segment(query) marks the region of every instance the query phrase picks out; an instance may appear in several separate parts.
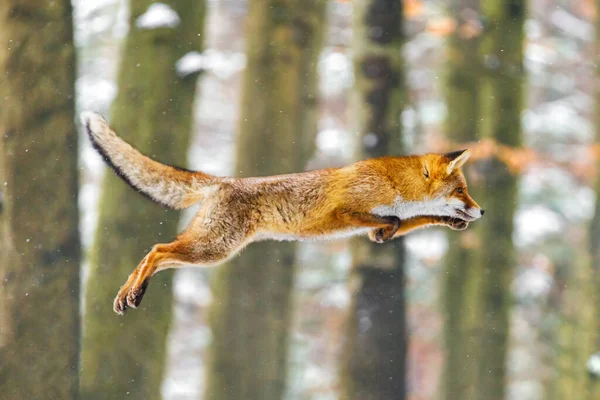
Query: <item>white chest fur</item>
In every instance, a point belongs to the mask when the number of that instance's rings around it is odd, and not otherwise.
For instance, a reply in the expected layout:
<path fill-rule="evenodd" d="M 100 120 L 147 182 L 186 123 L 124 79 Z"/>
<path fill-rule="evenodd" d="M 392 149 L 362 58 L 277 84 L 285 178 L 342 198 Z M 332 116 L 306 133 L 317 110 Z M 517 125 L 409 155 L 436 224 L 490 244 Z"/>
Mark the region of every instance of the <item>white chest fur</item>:
<path fill-rule="evenodd" d="M 370 211 L 374 214 L 384 216 L 396 216 L 401 219 L 405 219 L 421 215 L 451 215 L 452 211 L 444 198 L 442 198 L 420 201 L 406 201 L 399 197 L 395 201 L 393 205 L 383 205 L 375 207 Z"/>

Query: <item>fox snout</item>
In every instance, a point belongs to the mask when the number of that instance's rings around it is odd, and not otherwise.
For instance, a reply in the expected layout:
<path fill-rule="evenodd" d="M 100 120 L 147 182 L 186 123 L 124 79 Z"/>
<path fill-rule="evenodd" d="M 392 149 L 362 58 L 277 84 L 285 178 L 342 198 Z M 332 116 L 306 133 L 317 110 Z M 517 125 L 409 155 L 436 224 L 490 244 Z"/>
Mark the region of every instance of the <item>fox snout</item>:
<path fill-rule="evenodd" d="M 484 215 L 485 211 L 467 194 L 466 208 L 468 213 L 476 217 L 476 219 L 480 218 Z M 468 212 L 471 211 L 472 209 L 472 212 Z"/>
<path fill-rule="evenodd" d="M 457 215 L 456 214 L 457 217 L 466 221 L 473 221 L 478 219 L 482 217 L 485 212 L 485 210 L 477 208 L 456 208 L 455 211 Z"/>
<path fill-rule="evenodd" d="M 479 208 L 475 208 L 472 213 L 468 211 L 469 215 L 473 215 L 475 218 L 475 219 L 479 219 L 480 218 L 484 215 L 485 211 L 484 209 Z"/>
<path fill-rule="evenodd" d="M 480 218 L 485 214 L 485 210 L 480 207 L 471 197 L 467 195 L 463 202 L 463 207 L 457 207 L 456 211 L 459 216 L 467 221 L 472 221 Z"/>

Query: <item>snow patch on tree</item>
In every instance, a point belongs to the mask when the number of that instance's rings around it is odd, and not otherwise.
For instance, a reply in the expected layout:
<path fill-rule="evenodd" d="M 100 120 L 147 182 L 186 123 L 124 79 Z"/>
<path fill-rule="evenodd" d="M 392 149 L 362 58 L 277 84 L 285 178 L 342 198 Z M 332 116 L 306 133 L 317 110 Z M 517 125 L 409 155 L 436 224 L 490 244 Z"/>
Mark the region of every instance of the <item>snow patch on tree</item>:
<path fill-rule="evenodd" d="M 229 78 L 236 73 L 244 69 L 246 65 L 246 55 L 240 52 L 229 54 L 209 49 L 202 53 L 195 51 L 188 52 L 176 62 L 176 71 L 178 76 L 183 77 L 202 70 L 209 71 L 218 78 L 224 80 Z"/>
<path fill-rule="evenodd" d="M 177 75 L 182 78 L 201 71 L 201 70 L 205 69 L 205 60 L 204 56 L 200 53 L 196 51 L 191 51 L 187 53 L 177 61 L 175 66 Z"/>
<path fill-rule="evenodd" d="M 173 28 L 177 27 L 181 21 L 179 16 L 176 11 L 172 9 L 169 5 L 162 3 L 153 3 L 148 7 L 147 11 L 136 19 L 136 26 L 141 29 Z"/>
<path fill-rule="evenodd" d="M 600 352 L 597 352 L 589 357 L 587 364 L 587 366 L 588 372 L 596 377 L 600 377 Z"/>

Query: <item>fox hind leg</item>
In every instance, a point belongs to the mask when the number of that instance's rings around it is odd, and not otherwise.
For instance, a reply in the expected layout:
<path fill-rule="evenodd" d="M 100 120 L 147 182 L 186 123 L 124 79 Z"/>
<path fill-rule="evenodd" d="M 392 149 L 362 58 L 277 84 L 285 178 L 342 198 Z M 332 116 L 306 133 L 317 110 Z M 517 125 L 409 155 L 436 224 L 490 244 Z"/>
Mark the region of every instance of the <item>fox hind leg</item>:
<path fill-rule="evenodd" d="M 124 314 L 128 307 L 135 308 L 139 305 L 144 295 L 149 283 L 151 277 L 160 265 L 167 263 L 175 265 L 188 262 L 190 255 L 185 246 L 180 242 L 176 241 L 168 244 L 157 244 L 152 249 L 142 260 L 134 271 L 130 275 L 125 283 L 120 289 L 113 303 L 113 310 L 120 315 Z"/>
<path fill-rule="evenodd" d="M 151 278 L 156 273 L 169 268 L 176 268 L 188 264 L 195 264 L 201 266 L 214 266 L 222 263 L 240 251 L 246 244 L 250 243 L 257 228 L 257 221 L 250 216 L 240 208 L 235 207 L 234 199 L 219 199 L 220 203 L 228 205 L 227 207 L 221 206 L 215 201 L 208 201 L 198 212 L 187 228 L 172 243 L 155 245 L 140 263 L 120 289 L 114 301 L 113 308 L 117 314 L 124 314 L 127 308 L 137 308 L 142 300 Z"/>
<path fill-rule="evenodd" d="M 151 251 L 147 254 L 120 289 L 113 303 L 113 310 L 118 314 L 123 315 L 127 308 L 137 308 L 141 302 L 151 279 L 154 274 L 168 268 L 175 268 L 187 264 L 193 264 L 208 266 L 220 264 L 238 252 L 244 245 L 247 240 L 248 235 L 238 235 L 239 240 L 232 241 L 230 236 L 228 241 L 225 241 L 210 237 L 191 237 L 186 235 L 171 243 L 155 245 Z"/>
<path fill-rule="evenodd" d="M 139 273 L 140 267 L 145 264 L 148 257 L 147 254 L 135 270 L 130 274 L 127 280 L 121 287 L 118 293 L 113 302 L 113 309 L 117 314 L 122 315 L 124 314 L 128 306 L 126 297 L 129 291 L 133 285 Z"/>
<path fill-rule="evenodd" d="M 126 295 L 126 305 L 132 308 L 137 308 L 141 302 L 148 286 L 151 277 L 162 268 L 179 266 L 191 262 L 193 258 L 193 254 L 185 243 L 177 241 L 169 244 L 158 244 L 154 246 L 152 250 L 142 261 L 134 273 L 134 278 Z"/>

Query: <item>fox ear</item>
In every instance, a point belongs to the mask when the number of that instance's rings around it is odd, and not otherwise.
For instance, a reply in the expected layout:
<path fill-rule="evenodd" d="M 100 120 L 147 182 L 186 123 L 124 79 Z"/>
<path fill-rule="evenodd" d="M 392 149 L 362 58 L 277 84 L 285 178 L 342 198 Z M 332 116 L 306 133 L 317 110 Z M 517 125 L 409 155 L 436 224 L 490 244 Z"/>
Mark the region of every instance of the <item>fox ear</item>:
<path fill-rule="evenodd" d="M 445 157 L 450 160 L 447 166 L 446 171 L 449 176 L 455 169 L 462 167 L 471 155 L 471 151 L 467 149 L 462 150 L 444 154 Z"/>

